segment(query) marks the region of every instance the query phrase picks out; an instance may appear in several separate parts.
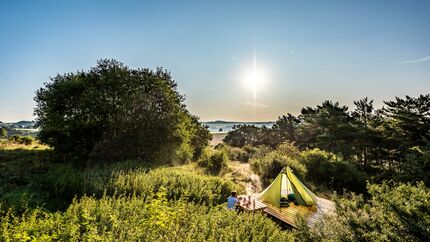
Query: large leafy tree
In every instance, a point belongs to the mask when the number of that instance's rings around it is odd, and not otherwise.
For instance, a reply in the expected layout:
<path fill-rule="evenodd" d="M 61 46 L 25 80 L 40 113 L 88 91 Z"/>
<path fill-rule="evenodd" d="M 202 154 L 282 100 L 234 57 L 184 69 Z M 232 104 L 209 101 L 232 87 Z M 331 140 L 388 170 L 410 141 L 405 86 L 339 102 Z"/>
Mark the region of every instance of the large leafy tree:
<path fill-rule="evenodd" d="M 149 161 L 169 161 L 175 158 L 188 159 L 200 151 L 202 146 L 207 145 L 210 134 L 199 123 L 197 118 L 189 114 L 183 103 L 184 99 L 177 90 L 177 85 L 168 72 L 160 68 L 154 71 L 147 69 L 131 69 L 116 60 L 102 59 L 91 70 L 58 75 L 38 90 L 35 99 L 37 105 L 35 109 L 37 125 L 40 129 L 39 137 L 41 141 L 52 146 L 57 153 L 69 158 L 84 160 L 88 157 L 105 160 L 132 159 L 138 158 Z"/>

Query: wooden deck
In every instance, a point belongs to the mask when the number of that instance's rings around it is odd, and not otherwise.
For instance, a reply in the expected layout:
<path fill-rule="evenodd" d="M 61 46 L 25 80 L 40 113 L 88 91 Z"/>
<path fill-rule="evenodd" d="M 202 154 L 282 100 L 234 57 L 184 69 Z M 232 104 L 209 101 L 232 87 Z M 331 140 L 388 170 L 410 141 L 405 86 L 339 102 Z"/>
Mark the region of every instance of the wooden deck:
<path fill-rule="evenodd" d="M 307 220 L 307 224 L 312 227 L 323 218 L 323 215 L 326 214 L 333 213 L 335 209 L 335 203 L 329 200 L 323 198 L 317 197 L 317 205 L 311 207 L 301 206 L 297 206 L 292 203 L 291 202 L 289 207 L 279 208 L 265 202 L 259 201 L 268 206 L 264 210 L 266 213 L 290 225 L 295 228 L 297 228 L 295 221 L 295 217 L 299 214 L 303 216 Z"/>
<path fill-rule="evenodd" d="M 267 208 L 267 205 L 253 196 L 251 196 L 251 201 L 253 201 L 255 200 L 255 207 L 253 203 L 253 202 L 250 203 L 252 204 L 245 204 L 242 202 L 236 205 L 238 207 L 244 211 L 249 212 L 261 211 Z M 246 198 L 248 199 L 250 197 L 243 195 L 242 195 L 238 197 L 241 198 Z"/>

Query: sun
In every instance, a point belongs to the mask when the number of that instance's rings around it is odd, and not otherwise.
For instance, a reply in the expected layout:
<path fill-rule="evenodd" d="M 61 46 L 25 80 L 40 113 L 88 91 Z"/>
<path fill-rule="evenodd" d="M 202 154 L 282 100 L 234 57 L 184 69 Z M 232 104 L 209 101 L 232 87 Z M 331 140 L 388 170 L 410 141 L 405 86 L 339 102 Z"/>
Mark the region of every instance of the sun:
<path fill-rule="evenodd" d="M 265 81 L 265 77 L 263 73 L 257 69 L 255 68 L 245 72 L 244 75 L 244 81 L 246 86 L 252 90 L 256 90 L 262 87 Z"/>
<path fill-rule="evenodd" d="M 244 86 L 248 89 L 252 91 L 254 102 L 256 98 L 257 91 L 263 88 L 265 85 L 267 81 L 267 74 L 264 70 L 264 69 L 259 66 L 257 66 L 257 63 L 255 55 L 254 55 L 252 67 L 244 71 L 242 79 L 243 79 Z"/>

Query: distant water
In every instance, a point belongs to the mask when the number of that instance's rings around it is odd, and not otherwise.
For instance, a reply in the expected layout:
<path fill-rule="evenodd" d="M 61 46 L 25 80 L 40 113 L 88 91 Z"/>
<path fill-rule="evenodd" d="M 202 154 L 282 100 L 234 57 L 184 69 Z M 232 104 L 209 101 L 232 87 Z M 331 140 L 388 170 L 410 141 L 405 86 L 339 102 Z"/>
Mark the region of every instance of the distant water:
<path fill-rule="evenodd" d="M 208 122 L 203 122 L 203 124 L 207 125 L 210 132 L 228 132 L 232 130 L 235 125 L 245 124 L 249 125 L 253 125 L 259 127 L 265 126 L 269 128 L 271 128 L 274 122 L 234 122 L 216 121 L 212 121 Z"/>

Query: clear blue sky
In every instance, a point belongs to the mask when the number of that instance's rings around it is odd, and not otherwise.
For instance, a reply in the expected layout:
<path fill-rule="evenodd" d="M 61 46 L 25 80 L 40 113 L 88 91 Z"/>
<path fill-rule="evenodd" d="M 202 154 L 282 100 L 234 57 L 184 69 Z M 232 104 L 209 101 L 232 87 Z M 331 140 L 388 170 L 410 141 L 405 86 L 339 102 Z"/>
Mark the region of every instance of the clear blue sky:
<path fill-rule="evenodd" d="M 353 100 L 368 96 L 380 107 L 383 101 L 399 96 L 430 93 L 430 1 L 381 1 L 375 0 L 345 1 L 210 1 L 68 1 L 21 1 L 5 0 L 0 2 L 0 121 L 33 120 L 34 97 L 35 91 L 56 74 L 91 68 L 99 58 L 116 58 L 131 67 L 164 67 L 171 71 L 186 99 L 189 109 L 204 120 L 274 120 L 279 115 L 289 112 L 297 114 L 303 106 L 315 106 L 327 98 L 351 106 Z M 256 91 L 255 101 L 249 87 L 243 85 L 243 73 L 252 68 L 254 52 L 259 70 L 264 70 L 265 81 Z"/>

